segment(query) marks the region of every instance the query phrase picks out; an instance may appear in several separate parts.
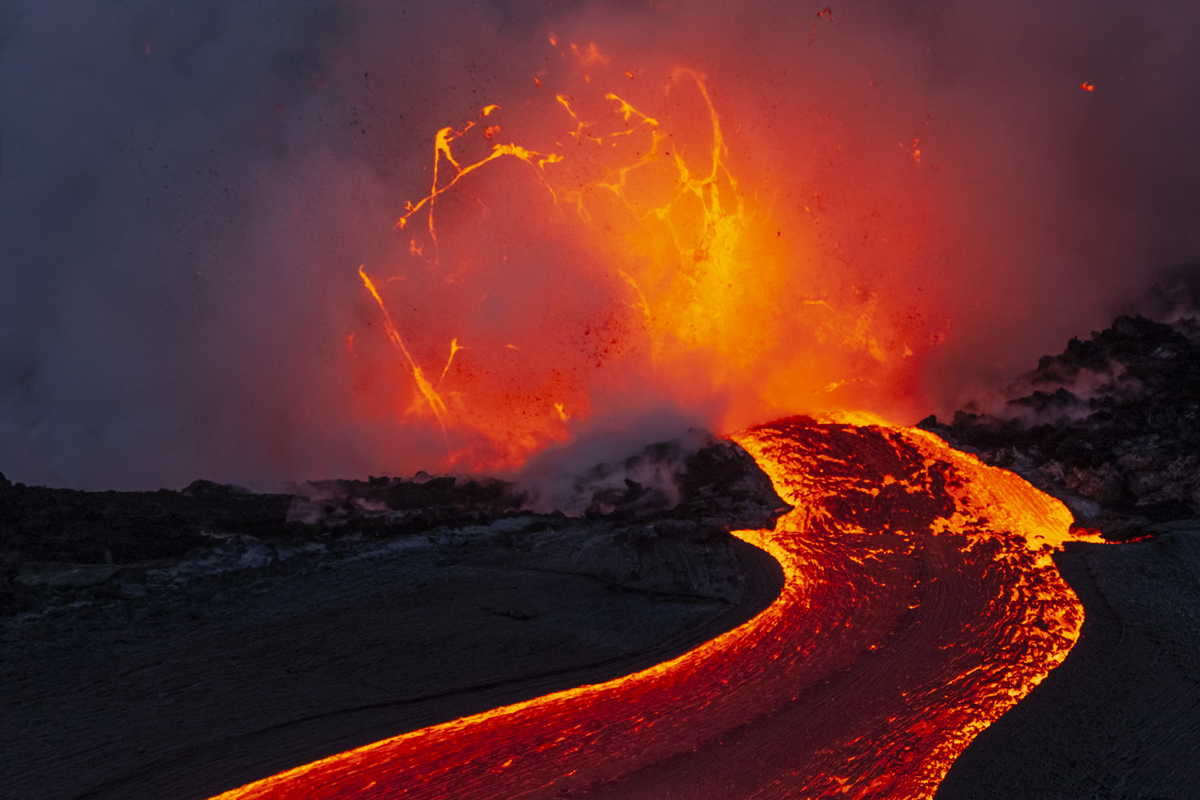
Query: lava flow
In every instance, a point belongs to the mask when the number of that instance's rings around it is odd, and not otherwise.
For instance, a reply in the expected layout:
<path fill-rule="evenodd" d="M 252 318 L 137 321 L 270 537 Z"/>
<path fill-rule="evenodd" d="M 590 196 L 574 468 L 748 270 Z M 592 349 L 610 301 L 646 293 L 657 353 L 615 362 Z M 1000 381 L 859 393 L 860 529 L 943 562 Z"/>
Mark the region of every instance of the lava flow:
<path fill-rule="evenodd" d="M 575 688 L 402 735 L 297 768 L 223 794 L 222 799 L 283 797 L 532 798 L 931 797 L 952 763 L 975 735 L 1011 707 L 1065 657 L 1081 631 L 1083 609 L 1052 563 L 1051 554 L 1073 537 L 1068 509 L 1011 473 L 988 467 L 919 430 L 826 423 L 796 417 L 735 434 L 795 508 L 771 531 L 740 531 L 736 535 L 770 552 L 783 566 L 787 582 L 777 601 L 753 620 L 671 661 L 607 683 Z"/>

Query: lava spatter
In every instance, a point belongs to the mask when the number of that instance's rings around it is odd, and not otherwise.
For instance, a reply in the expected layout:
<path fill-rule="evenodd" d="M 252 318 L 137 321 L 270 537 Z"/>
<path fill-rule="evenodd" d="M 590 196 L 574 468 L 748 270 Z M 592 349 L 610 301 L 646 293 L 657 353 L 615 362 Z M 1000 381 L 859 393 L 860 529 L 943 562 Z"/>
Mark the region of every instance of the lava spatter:
<path fill-rule="evenodd" d="M 953 761 L 975 735 L 1018 701 L 1064 658 L 1079 635 L 1083 609 L 1052 563 L 1051 553 L 1073 537 L 1069 511 L 1013 474 L 989 467 L 918 430 L 817 423 L 808 418 L 792 418 L 734 435 L 771 477 L 780 495 L 796 506 L 772 531 L 740 531 L 736 535 L 770 552 L 782 564 L 787 581 L 779 598 L 753 620 L 675 659 L 615 681 L 572 689 L 394 737 L 229 791 L 221 798 L 307 797 L 626 798 L 931 797 Z"/>
<path fill-rule="evenodd" d="M 533 454 L 572 437 L 598 415 L 637 413 L 657 406 L 700 408 L 709 426 L 730 429 L 780 412 L 881 404 L 853 400 L 859 392 L 900 392 L 919 354 L 937 342 L 921 332 L 920 313 L 893 313 L 879 291 L 843 272 L 845 253 L 818 231 L 819 197 L 798 223 L 769 169 L 749 154 L 741 120 L 719 114 L 722 99 L 699 71 L 673 66 L 654 81 L 618 82 L 594 48 L 563 46 L 561 67 L 546 75 L 546 93 L 485 106 L 471 119 L 440 127 L 432 137 L 428 182 L 397 216 L 395 249 L 364 268 L 378 282 L 370 297 L 384 312 L 384 329 L 406 333 L 399 362 L 366 331 L 348 374 L 356 381 L 355 412 L 376 419 L 392 416 L 410 430 L 439 425 L 447 453 L 437 468 L 487 472 L 518 467 Z M 421 382 L 444 363 L 446 343 L 454 339 L 465 349 L 437 386 Z"/>

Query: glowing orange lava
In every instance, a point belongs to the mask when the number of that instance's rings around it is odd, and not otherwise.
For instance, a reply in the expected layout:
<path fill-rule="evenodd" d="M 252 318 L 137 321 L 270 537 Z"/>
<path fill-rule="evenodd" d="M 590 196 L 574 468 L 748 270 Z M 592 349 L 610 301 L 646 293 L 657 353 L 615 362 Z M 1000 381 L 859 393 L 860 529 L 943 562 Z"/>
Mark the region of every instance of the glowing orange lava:
<path fill-rule="evenodd" d="M 677 67 L 658 85 L 616 63 L 594 43 L 557 43 L 567 75 L 539 72 L 538 102 L 487 104 L 475 120 L 440 128 L 433 137 L 429 190 L 406 206 L 396 225 L 404 237 L 397 263 L 364 266 L 363 279 L 380 310 L 405 379 L 392 383 L 406 398 L 396 403 L 402 423 L 425 419 L 448 433 L 449 452 L 442 466 L 489 470 L 520 465 L 531 453 L 570 436 L 569 420 L 586 420 L 594 411 L 619 412 L 636 401 L 685 407 L 708 403 L 714 424 L 734 428 L 771 415 L 849 407 L 866 391 L 900 392 L 916 356 L 942 341 L 923 330 L 919 310 L 887 308 L 894 301 L 835 274 L 845 255 L 835 241 L 831 253 L 820 246 L 821 196 L 781 205 L 776 187 L 755 172 L 747 182 L 738 176 L 727 129 L 702 73 Z M 463 350 L 435 386 L 423 378 L 445 362 L 451 339 Z M 902 157 L 914 167 L 921 164 L 920 140 L 913 138 Z M 363 355 L 361 369 L 387 372 L 395 366 Z M 438 314 L 414 314 L 413 297 Z"/>
<path fill-rule="evenodd" d="M 561 692 L 405 734 L 297 768 L 226 793 L 220 798 L 445 798 L 649 798 L 812 797 L 929 798 L 964 746 L 1060 664 L 1080 634 L 1082 607 L 1055 569 L 1050 554 L 1074 537 L 1067 508 L 1010 473 L 988 467 L 919 430 L 816 423 L 808 418 L 793 418 L 736 434 L 795 508 L 771 531 L 742 531 L 735 534 L 772 554 L 782 564 L 787 581 L 779 598 L 755 619 L 671 661 L 620 679 Z"/>

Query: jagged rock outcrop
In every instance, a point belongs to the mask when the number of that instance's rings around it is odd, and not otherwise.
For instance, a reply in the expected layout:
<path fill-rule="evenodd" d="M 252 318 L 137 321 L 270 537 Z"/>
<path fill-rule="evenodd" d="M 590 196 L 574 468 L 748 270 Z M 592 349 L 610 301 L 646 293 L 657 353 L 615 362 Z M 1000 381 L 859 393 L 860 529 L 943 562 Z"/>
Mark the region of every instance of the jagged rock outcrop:
<path fill-rule="evenodd" d="M 1127 539 L 1150 532 L 1163 523 L 1200 516 L 1200 324 L 1191 317 L 1167 324 L 1140 317 L 1120 316 L 1109 329 L 1093 333 L 1089 340 L 1072 339 L 1063 354 L 1041 358 L 1037 367 L 1017 383 L 1029 393 L 1009 402 L 1005 408 L 989 414 L 957 412 L 949 426 L 931 416 L 918 424 L 959 447 L 977 452 L 986 462 L 1015 471 L 1044 490 L 1065 500 L 1082 523 L 1100 527 L 1108 538 Z"/>

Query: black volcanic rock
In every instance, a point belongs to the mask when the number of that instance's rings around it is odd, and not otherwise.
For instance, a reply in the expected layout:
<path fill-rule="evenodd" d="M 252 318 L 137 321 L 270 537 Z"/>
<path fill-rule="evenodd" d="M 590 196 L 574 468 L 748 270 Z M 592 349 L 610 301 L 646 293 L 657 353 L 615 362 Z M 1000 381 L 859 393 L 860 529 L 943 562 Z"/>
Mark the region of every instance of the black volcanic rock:
<path fill-rule="evenodd" d="M 366 480 L 328 480 L 296 485 L 286 494 L 257 494 L 238 487 L 198 479 L 179 492 L 88 492 L 0 483 L 0 617 L 71 603 L 107 602 L 114 598 L 140 603 L 145 596 L 140 575 L 184 563 L 186 574 L 238 572 L 247 583 L 261 573 L 293 569 L 289 556 L 301 548 L 412 537 L 438 530 L 478 526 L 513 517 L 530 518 L 524 529 L 562 528 L 575 524 L 561 513 L 530 514 L 527 491 L 516 484 L 489 478 L 435 477 L 420 473 L 410 479 L 371 476 Z M 708 544 L 717 539 L 729 544 L 729 529 L 768 527 L 788 508 L 749 454 L 734 443 L 697 432 L 698 440 L 655 443 L 617 465 L 598 465 L 577 480 L 577 489 L 586 500 L 583 516 L 606 526 L 589 550 L 602 566 L 588 566 L 574 557 L 572 568 L 587 574 L 612 574 L 615 583 L 635 585 L 650 562 L 670 559 L 689 564 L 695 557 L 729 565 L 728 554 L 714 552 Z M 714 582 L 707 567 L 692 570 L 699 583 L 680 592 L 707 592 Z M 630 555 L 640 542 L 654 555 Z M 650 476 L 644 484 L 628 476 Z"/>
<path fill-rule="evenodd" d="M 293 487 L 293 497 L 287 512 L 287 520 L 317 527 L 325 532 L 336 531 L 351 523 L 353 531 L 359 535 L 386 536 L 417 533 L 442 525 L 469 524 L 491 520 L 522 509 L 524 497 L 513 484 L 489 478 L 476 479 L 447 476 L 432 478 L 422 472 L 410 479 L 371 476 L 366 480 L 335 480 L 310 482 Z"/>
<path fill-rule="evenodd" d="M 746 451 L 731 441 L 720 439 L 705 431 L 692 430 L 685 438 L 652 444 L 621 462 L 598 464 L 564 486 L 557 486 L 555 505 L 589 518 L 631 521 L 650 520 L 663 517 L 696 522 L 716 522 L 728 529 L 770 527 L 779 516 L 790 508 L 775 491 L 769 478 Z M 534 506 L 545 506 L 546 502 L 534 497 Z"/>
<path fill-rule="evenodd" d="M 1018 383 L 1030 392 L 1009 402 L 1004 409 L 987 415 L 958 411 L 948 426 L 931 417 L 917 424 L 942 436 L 952 444 L 979 454 L 988 463 L 1014 470 L 1044 490 L 1063 498 L 1084 523 L 1099 526 L 1111 539 L 1138 536 L 1150 525 L 1200 515 L 1200 324 L 1190 317 L 1168 325 L 1141 317 L 1120 316 L 1107 330 L 1093 333 L 1089 340 L 1071 339 L 1062 355 L 1046 356 Z"/>

